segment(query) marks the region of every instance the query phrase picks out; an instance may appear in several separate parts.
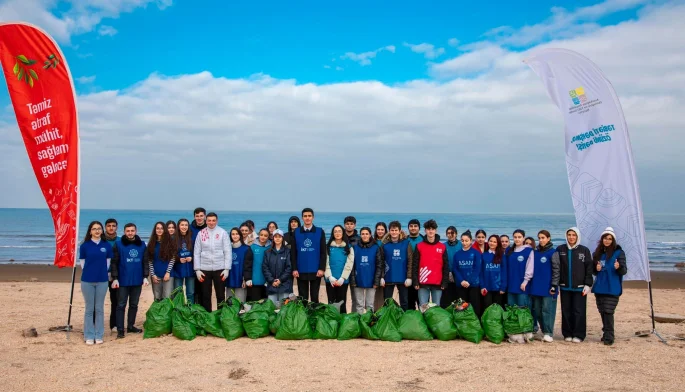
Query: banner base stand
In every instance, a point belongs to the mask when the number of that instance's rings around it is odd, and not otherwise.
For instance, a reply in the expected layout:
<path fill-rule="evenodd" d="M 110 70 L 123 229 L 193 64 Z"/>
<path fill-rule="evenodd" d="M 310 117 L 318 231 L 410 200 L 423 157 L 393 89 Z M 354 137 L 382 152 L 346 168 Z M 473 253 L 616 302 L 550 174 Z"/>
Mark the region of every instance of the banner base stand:
<path fill-rule="evenodd" d="M 668 345 L 667 341 L 657 332 L 655 318 L 653 301 L 652 288 L 651 280 L 649 281 L 648 282 L 648 286 L 650 305 L 651 312 L 652 326 L 651 334 L 652 334 L 659 338 L 660 341 L 664 344 Z"/>

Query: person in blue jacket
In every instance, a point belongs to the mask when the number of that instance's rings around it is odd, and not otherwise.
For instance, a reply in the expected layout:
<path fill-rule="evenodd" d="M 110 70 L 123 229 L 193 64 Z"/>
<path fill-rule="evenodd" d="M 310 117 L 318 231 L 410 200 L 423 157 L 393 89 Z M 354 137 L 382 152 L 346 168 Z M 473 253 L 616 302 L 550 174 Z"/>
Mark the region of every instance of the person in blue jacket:
<path fill-rule="evenodd" d="M 264 228 L 259 231 L 257 239 L 250 247 L 251 247 L 253 257 L 251 263 L 250 260 L 245 260 L 244 267 L 244 276 L 247 294 L 247 301 L 257 301 L 267 298 L 266 285 L 266 281 L 263 272 L 262 266 L 266 252 L 271 246 L 271 242 L 269 239 L 269 234 L 268 229 Z"/>
<path fill-rule="evenodd" d="M 164 223 L 160 221 L 156 223 L 148 240 L 146 252 L 150 277 L 152 281 L 152 288 L 154 300 L 158 301 L 166 298 L 170 298 L 173 287 L 173 277 L 171 277 L 171 272 L 175 263 L 177 255 L 177 249 L 176 244 L 172 239 Z"/>
<path fill-rule="evenodd" d="M 275 229 L 272 234 L 273 241 L 271 247 L 266 251 L 262 265 L 262 270 L 266 283 L 266 291 L 268 298 L 275 304 L 277 308 L 280 308 L 282 301 L 287 298 L 293 293 L 292 276 L 292 269 L 290 261 L 290 251 L 285 245 L 283 239 L 284 235 L 283 231 L 279 229 Z"/>
<path fill-rule="evenodd" d="M 525 232 L 520 229 L 516 229 L 513 234 L 514 244 L 508 250 L 506 254 L 507 260 L 507 283 L 508 305 L 530 308 L 529 288 L 528 285 L 534 274 L 534 253 L 532 248 L 524 243 Z M 532 338 L 532 332 L 529 337 Z"/>
<path fill-rule="evenodd" d="M 312 208 L 304 208 L 302 211 L 302 226 L 294 230 L 293 239 L 293 243 L 291 247 L 291 261 L 293 278 L 297 279 L 298 292 L 299 296 L 312 302 L 318 303 L 321 280 L 325 273 L 327 254 L 326 237 L 322 228 L 314 226 L 314 212 Z"/>
<path fill-rule="evenodd" d="M 472 246 L 472 236 L 470 230 L 465 231 L 467 232 L 462 233 L 461 238 L 462 248 L 457 251 L 453 257 L 453 267 L 452 271 L 457 288 L 457 297 L 471 304 L 476 315 L 480 317 L 482 313 L 481 307 L 480 277 L 482 256 L 480 250 L 476 249 L 478 244 Z"/>
<path fill-rule="evenodd" d="M 194 304 L 195 296 L 195 284 L 196 276 L 193 264 L 193 249 L 194 243 L 192 239 L 192 232 L 190 229 L 190 222 L 186 219 L 180 219 L 175 227 L 179 229 L 173 236 L 173 238 L 178 250 L 177 255 L 177 259 L 172 270 L 172 275 L 174 283 L 174 289 L 185 286 L 186 296 L 188 304 Z M 172 226 L 167 223 L 167 230 Z"/>
<path fill-rule="evenodd" d="M 104 343 L 104 305 L 105 297 L 108 291 L 108 283 L 109 279 L 108 272 L 113 255 L 112 246 L 102 238 L 103 232 L 103 226 L 99 221 L 94 221 L 89 224 L 84 240 L 79 249 L 79 262 L 82 269 L 81 282 L 81 290 L 84 297 L 85 304 L 84 327 L 84 337 L 87 345 L 100 344 Z"/>
<path fill-rule="evenodd" d="M 347 313 L 347 296 L 349 285 L 349 278 L 354 266 L 354 252 L 352 248 L 342 225 L 337 225 L 333 227 L 327 246 L 327 253 L 328 253 L 324 277 L 326 281 L 326 291 L 329 304 L 341 303 L 339 311 L 343 314 Z"/>
<path fill-rule="evenodd" d="M 440 305 L 442 308 L 446 308 L 459 298 L 457 292 L 457 285 L 455 282 L 453 274 L 453 265 L 454 255 L 461 249 L 462 245 L 457 236 L 458 232 L 455 226 L 449 226 L 446 230 L 446 236 L 447 240 L 445 244 L 446 245 L 449 267 L 449 282 L 441 297 L 441 301 Z"/>
<path fill-rule="evenodd" d="M 499 235 L 491 235 L 487 241 L 488 249 L 482 256 L 481 276 L 480 280 L 481 284 L 481 294 L 483 297 L 483 311 L 493 304 L 497 304 L 503 307 L 506 305 L 505 295 L 507 288 L 507 268 L 506 259 Z"/>
<path fill-rule="evenodd" d="M 597 308 L 602 318 L 603 330 L 602 342 L 606 345 L 612 345 L 615 339 L 614 330 L 614 314 L 622 292 L 622 284 L 623 276 L 628 273 L 625 253 L 617 243 L 614 231 L 612 227 L 607 227 L 602 234 L 597 247 L 593 254 L 594 268 L 593 273 L 596 277 L 595 283 L 592 287 L 592 291 L 595 295 Z"/>
<path fill-rule="evenodd" d="M 551 241 L 551 234 L 546 230 L 541 230 L 538 234 L 539 245 L 534 253 L 534 270 L 535 272 L 530 284 L 530 293 L 532 305 L 532 313 L 534 321 L 534 329 L 536 333 L 539 324 L 544 336 L 543 337 L 544 342 L 553 342 L 553 332 L 556 314 L 558 291 L 552 288 L 552 260 L 553 256 L 556 251 Z"/>
<path fill-rule="evenodd" d="M 363 227 L 360 231 L 360 242 L 353 247 L 354 251 L 354 265 L 350 280 L 350 284 L 355 292 L 354 300 L 355 302 L 355 310 L 360 314 L 364 313 L 365 309 L 369 308 L 373 309 L 376 290 L 380 284 L 381 275 L 384 270 L 383 253 L 382 249 L 373 239 L 370 227 Z"/>
<path fill-rule="evenodd" d="M 146 245 L 137 234 L 137 226 L 132 223 L 127 223 L 124 227 L 124 236 L 117 240 L 116 245 L 117 253 L 112 260 L 110 269 L 113 280 L 112 285 L 118 288 L 118 296 L 116 316 L 117 339 L 125 338 L 124 326 L 126 307 L 128 302 L 127 333 L 142 333 L 141 329 L 135 327 L 138 305 L 143 286 L 149 286 L 148 277 L 149 271 L 144 262 Z"/>
<path fill-rule="evenodd" d="M 384 258 L 385 266 L 381 283 L 384 299 L 393 298 L 395 288 L 397 288 L 400 305 L 404 311 L 408 310 L 408 289 L 412 284 L 411 278 L 413 250 L 405 232 L 401 230 L 401 223 L 398 221 L 392 221 L 389 225 L 389 232 L 384 236 L 382 247 Z"/>
<path fill-rule="evenodd" d="M 239 228 L 233 227 L 229 233 L 232 246 L 232 265 L 229 271 L 229 275 L 225 282 L 226 290 L 225 298 L 234 297 L 238 299 L 242 302 L 245 302 L 247 298 L 245 281 L 244 276 L 244 267 L 248 259 L 251 266 L 253 263 L 253 253 L 251 247 L 245 244 Z"/>

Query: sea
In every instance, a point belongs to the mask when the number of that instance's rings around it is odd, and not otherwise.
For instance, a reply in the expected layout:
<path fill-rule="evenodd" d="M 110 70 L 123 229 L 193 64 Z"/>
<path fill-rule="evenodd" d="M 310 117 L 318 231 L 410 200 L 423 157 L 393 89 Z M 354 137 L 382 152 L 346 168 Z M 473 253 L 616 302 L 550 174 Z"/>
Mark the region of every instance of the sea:
<path fill-rule="evenodd" d="M 358 213 L 316 212 L 314 224 L 324 229 L 328 236 L 333 225 L 341 224 L 347 215 L 355 215 L 358 229 L 368 225 L 373 231 L 377 222 L 400 221 L 405 229 L 409 220 L 415 218 L 422 222 L 434 218 L 438 224 L 438 233 L 444 238 L 445 229 L 452 224 L 461 233 L 470 228 L 474 236 L 477 229 L 483 229 L 489 234 L 510 234 L 516 229 L 522 229 L 530 236 L 536 238 L 537 231 L 545 229 L 551 232 L 553 244 L 563 244 L 565 231 L 575 224 L 574 214 L 497 214 L 403 213 Z M 0 209 L 0 264 L 13 263 L 48 264 L 53 262 L 55 249 L 52 219 L 47 209 Z M 685 215 L 671 214 L 646 214 L 645 222 L 651 270 L 674 271 L 676 263 L 685 262 Z M 79 236 L 84 236 L 89 222 L 97 220 L 103 223 L 109 218 L 115 218 L 119 224 L 118 234 L 122 236 L 124 223 L 136 223 L 142 240 L 147 240 L 156 222 L 186 218 L 192 222 L 192 211 L 161 211 L 81 209 Z M 228 230 L 249 219 L 253 220 L 258 228 L 265 227 L 269 221 L 275 221 L 285 232 L 290 216 L 299 215 L 299 211 L 287 212 L 251 212 L 217 211 L 220 226 Z"/>

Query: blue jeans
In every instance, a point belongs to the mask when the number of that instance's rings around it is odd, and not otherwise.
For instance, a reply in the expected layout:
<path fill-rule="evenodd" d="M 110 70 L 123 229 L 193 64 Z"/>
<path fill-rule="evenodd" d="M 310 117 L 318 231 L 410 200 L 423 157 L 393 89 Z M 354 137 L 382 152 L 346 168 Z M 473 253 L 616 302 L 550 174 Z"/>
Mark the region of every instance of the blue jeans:
<path fill-rule="evenodd" d="M 279 293 L 275 294 L 272 294 L 268 295 L 268 299 L 272 301 L 276 306 L 278 310 L 281 306 L 281 300 L 285 299 L 289 297 L 290 293 Z"/>
<path fill-rule="evenodd" d="M 537 323 L 539 323 L 544 335 L 553 336 L 553 331 L 556 314 L 557 302 L 556 298 L 549 296 L 542 297 L 538 296 L 531 296 L 532 304 L 532 313 L 534 320 L 534 329 L 537 329 Z"/>
<path fill-rule="evenodd" d="M 194 304 L 195 290 L 195 276 L 190 277 L 180 278 L 174 278 L 174 284 L 173 288 L 174 290 L 179 287 L 182 287 L 185 282 L 186 290 L 186 300 L 189 305 Z"/>
<path fill-rule="evenodd" d="M 419 306 L 429 303 L 429 297 L 432 302 L 439 305 L 441 298 L 442 294 L 442 290 L 438 287 L 432 286 L 427 287 L 420 287 L 418 291 Z"/>
<path fill-rule="evenodd" d="M 507 298 L 507 304 L 511 306 L 527 307 L 530 308 L 530 298 L 528 294 L 518 294 L 508 293 Z"/>
<path fill-rule="evenodd" d="M 81 290 L 84 297 L 85 304 L 84 327 L 84 336 L 85 340 L 90 340 L 103 339 L 104 333 L 104 303 L 106 295 L 108 291 L 108 282 L 81 282 Z"/>

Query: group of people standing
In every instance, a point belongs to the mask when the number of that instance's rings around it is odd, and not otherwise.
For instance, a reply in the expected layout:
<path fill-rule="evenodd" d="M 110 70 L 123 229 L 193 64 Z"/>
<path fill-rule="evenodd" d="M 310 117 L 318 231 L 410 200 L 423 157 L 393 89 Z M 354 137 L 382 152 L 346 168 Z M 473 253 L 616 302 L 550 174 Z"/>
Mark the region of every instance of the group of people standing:
<path fill-rule="evenodd" d="M 341 313 L 347 313 L 348 288 L 352 299 L 351 309 L 360 313 L 373 308 L 377 290 L 382 289 L 383 299 L 392 298 L 397 290 L 401 308 L 425 310 L 431 303 L 446 307 L 459 298 L 470 303 L 478 316 L 491 304 L 524 306 L 531 308 L 536 332 L 541 329 L 543 341 L 551 343 L 558 298 L 561 294 L 562 334 L 566 341 L 580 343 L 586 338 L 586 295 L 593 291 L 603 324 L 603 342 L 608 345 L 614 342 L 614 312 L 622 291 L 622 276 L 627 273 L 625 256 L 610 226 L 604 231 L 594 252 L 580 244 L 580 231 L 575 228 L 567 229 L 566 243 L 554 248 L 549 231 L 538 231 L 538 244 L 522 230 L 515 230 L 512 235 L 488 235 L 479 229 L 474 238 L 469 229 L 459 236 L 456 227 L 450 225 L 445 232 L 447 240 L 443 242 L 437 233 L 438 225 L 433 219 L 423 223 L 424 234 L 420 234 L 421 222 L 411 218 L 405 233 L 399 221 L 379 222 L 373 230 L 369 227 L 356 228 L 356 218 L 349 216 L 332 228 L 328 239 L 322 228 L 314 226 L 314 211 L 310 208 L 302 209 L 301 217 L 291 216 L 285 233 L 274 221 L 257 231 L 250 220 L 227 231 L 218 226 L 218 215 L 197 207 L 192 222 L 183 219 L 155 224 L 147 244 L 138 236 L 136 224 L 126 223 L 123 237 L 116 236 L 117 222 L 113 219 L 106 220 L 104 236 L 101 222 L 91 222 L 80 250 L 82 291 L 86 302 L 84 334 L 87 344 L 102 344 L 104 331 L 104 299 L 109 286 L 112 305 L 109 328 L 116 328 L 118 338 L 125 338 L 124 317 L 128 303 L 127 333 L 142 332 L 134 324 L 142 287 L 151 284 L 155 300 L 169 298 L 174 288 L 184 287 L 189 303 L 200 303 L 207 311 L 212 311 L 212 290 L 218 304 L 231 295 L 245 302 L 268 298 L 278 304 L 292 292 L 296 280 L 299 296 L 319 303 L 319 291 L 324 278 L 328 303 L 340 305 Z"/>

